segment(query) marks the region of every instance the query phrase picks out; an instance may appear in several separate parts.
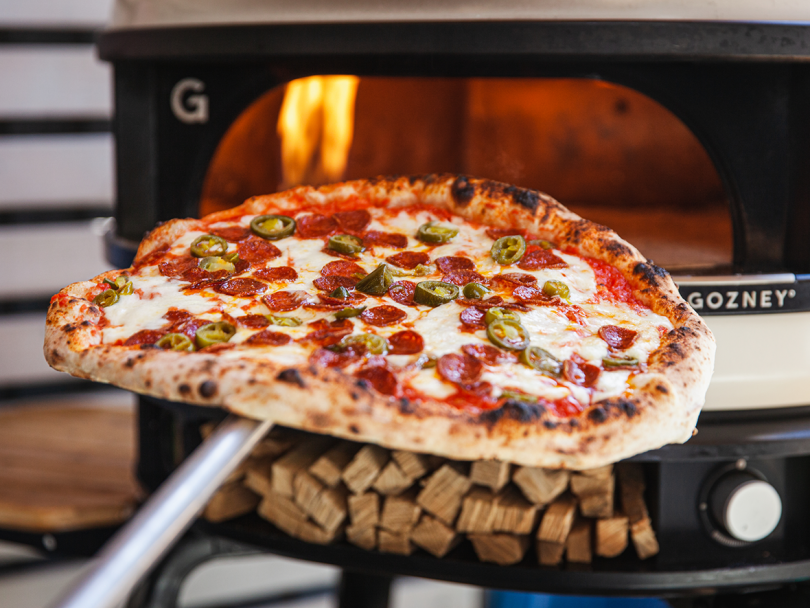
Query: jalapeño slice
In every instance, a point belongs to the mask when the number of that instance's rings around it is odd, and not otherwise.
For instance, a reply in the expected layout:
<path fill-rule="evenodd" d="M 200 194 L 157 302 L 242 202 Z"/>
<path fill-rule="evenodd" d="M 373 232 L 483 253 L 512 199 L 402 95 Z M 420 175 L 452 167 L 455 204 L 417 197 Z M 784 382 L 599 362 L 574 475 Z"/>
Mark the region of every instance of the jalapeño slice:
<path fill-rule="evenodd" d="M 459 293 L 459 287 L 453 284 L 440 281 L 422 281 L 416 285 L 414 296 L 414 301 L 419 304 L 435 307 L 448 303 L 458 297 Z"/>
<path fill-rule="evenodd" d="M 530 245 L 535 245 L 547 250 L 556 248 L 554 244 L 546 240 L 540 239 L 529 240 L 528 243 Z"/>
<path fill-rule="evenodd" d="M 287 317 L 276 315 L 265 315 L 271 325 L 286 327 L 295 327 L 300 326 L 302 322 L 299 318 L 295 317 Z"/>
<path fill-rule="evenodd" d="M 525 365 L 533 369 L 552 376 L 559 376 L 562 370 L 562 363 L 547 351 L 537 346 L 530 346 L 521 352 L 519 356 L 520 361 Z"/>
<path fill-rule="evenodd" d="M 551 297 L 558 296 L 564 300 L 568 300 L 570 296 L 570 291 L 568 286 L 563 282 L 555 280 L 549 280 L 545 282 L 542 290 L 545 295 Z"/>
<path fill-rule="evenodd" d="M 491 257 L 498 263 L 502 265 L 507 265 L 517 263 L 523 256 L 526 250 L 526 243 L 524 238 L 519 235 L 503 236 L 496 240 L 491 249 Z"/>
<path fill-rule="evenodd" d="M 180 333 L 170 333 L 163 336 L 156 344 L 159 348 L 176 351 L 194 351 L 194 344 L 190 338 L 184 334 Z"/>
<path fill-rule="evenodd" d="M 120 275 L 113 281 L 106 278 L 102 281 L 111 287 L 109 288 L 121 295 L 131 295 L 134 290 L 132 283 L 126 275 Z"/>
<path fill-rule="evenodd" d="M 346 308 L 336 312 L 334 317 L 337 319 L 342 319 L 356 317 L 360 315 L 367 307 L 362 305 L 361 307 L 351 308 Z"/>
<path fill-rule="evenodd" d="M 470 299 L 480 299 L 484 297 L 489 291 L 483 284 L 472 282 L 465 285 L 463 289 L 463 294 L 465 298 Z"/>
<path fill-rule="evenodd" d="M 602 359 L 603 366 L 607 368 L 612 367 L 633 367 L 638 366 L 640 362 L 638 358 L 634 357 L 623 357 L 609 356 Z"/>
<path fill-rule="evenodd" d="M 103 308 L 109 307 L 119 301 L 119 293 L 112 289 L 107 289 L 99 294 L 93 299 L 93 303 L 100 306 Z"/>
<path fill-rule="evenodd" d="M 460 232 L 457 228 L 449 226 L 442 226 L 436 225 L 433 221 L 420 226 L 417 232 L 416 238 L 423 242 L 433 244 L 440 244 L 449 242 Z"/>
<path fill-rule="evenodd" d="M 484 321 L 486 325 L 488 325 L 496 320 L 503 319 L 507 319 L 519 322 L 520 318 L 516 312 L 511 310 L 499 307 L 493 307 L 486 310 Z"/>
<path fill-rule="evenodd" d="M 294 219 L 290 217 L 282 215 L 261 215 L 256 217 L 251 221 L 250 226 L 251 231 L 256 235 L 267 240 L 279 240 L 292 235 L 295 231 L 296 227 L 296 223 Z"/>
<path fill-rule="evenodd" d="M 330 297 L 340 299 L 347 299 L 349 296 L 349 292 L 347 288 L 343 286 L 340 286 L 328 294 Z"/>
<path fill-rule="evenodd" d="M 345 234 L 330 237 L 328 243 L 328 248 L 339 253 L 351 255 L 355 255 L 365 250 L 365 249 L 362 239 L 356 236 Z"/>
<path fill-rule="evenodd" d="M 232 338 L 236 331 L 235 327 L 227 322 L 222 321 L 207 324 L 201 327 L 196 331 L 196 343 L 199 348 L 203 348 L 215 344 L 227 342 Z"/>
<path fill-rule="evenodd" d="M 367 353 L 374 355 L 381 355 L 387 353 L 388 349 L 388 344 L 385 338 L 376 334 L 368 333 L 354 334 L 344 337 L 338 345 L 344 347 L 355 346 L 364 346 Z"/>
<path fill-rule="evenodd" d="M 190 252 L 192 256 L 199 258 L 203 258 L 211 256 L 222 256 L 227 252 L 228 244 L 223 238 L 213 235 L 207 234 L 199 237 L 194 240 L 190 247 Z"/>
<path fill-rule="evenodd" d="M 388 288 L 393 282 L 393 276 L 390 270 L 386 264 L 380 264 L 377 268 L 360 281 L 355 285 L 355 290 L 370 295 L 381 296 L 387 292 Z"/>
<path fill-rule="evenodd" d="M 529 344 L 529 335 L 527 330 L 519 322 L 512 319 L 501 318 L 495 320 L 487 326 L 486 333 L 490 341 L 497 346 L 509 350 L 520 351 L 526 348 Z"/>
<path fill-rule="evenodd" d="M 207 256 L 209 257 L 202 258 L 198 264 L 200 268 L 208 272 L 215 272 L 223 270 L 229 273 L 234 272 L 235 268 L 234 264 L 223 257 L 213 256 Z"/>

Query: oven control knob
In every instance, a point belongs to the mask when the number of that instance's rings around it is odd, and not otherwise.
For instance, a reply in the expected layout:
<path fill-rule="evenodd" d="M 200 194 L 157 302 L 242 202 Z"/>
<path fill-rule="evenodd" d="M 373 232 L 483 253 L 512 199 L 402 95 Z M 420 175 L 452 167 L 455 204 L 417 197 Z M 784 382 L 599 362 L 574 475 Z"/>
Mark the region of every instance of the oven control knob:
<path fill-rule="evenodd" d="M 724 475 L 712 489 L 709 502 L 716 521 L 722 525 L 730 536 L 740 541 L 751 542 L 762 540 L 772 533 L 779 523 L 782 513 L 782 502 L 779 494 L 772 485 L 747 472 L 740 471 Z"/>

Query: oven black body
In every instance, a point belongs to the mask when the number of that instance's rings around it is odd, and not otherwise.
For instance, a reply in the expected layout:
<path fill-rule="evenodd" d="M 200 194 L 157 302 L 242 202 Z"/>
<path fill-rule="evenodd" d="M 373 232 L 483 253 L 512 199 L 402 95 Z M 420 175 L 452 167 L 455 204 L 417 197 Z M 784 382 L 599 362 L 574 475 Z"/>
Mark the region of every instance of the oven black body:
<path fill-rule="evenodd" d="M 220 140 L 238 115 L 267 90 L 293 79 L 316 74 L 354 74 L 360 76 L 476 77 L 577 77 L 602 79 L 635 89 L 666 106 L 695 133 L 717 167 L 731 205 L 735 273 L 810 273 L 810 107 L 810 27 L 778 24 L 651 22 L 466 22 L 225 26 L 107 31 L 99 41 L 101 58 L 114 62 L 115 74 L 117 177 L 117 232 L 108 239 L 108 255 L 112 262 L 127 267 L 139 239 L 159 221 L 196 215 L 206 170 Z M 724 589 L 749 589 L 802 580 L 810 577 L 810 531 L 804 515 L 810 507 L 810 415 L 805 407 L 745 415 L 719 414 L 701 420 L 699 435 L 685 446 L 673 446 L 638 457 L 647 467 L 649 503 L 663 552 L 645 563 L 630 557 L 595 562 L 588 570 L 539 568 L 531 550 L 521 565 L 503 568 L 478 563 L 463 544 L 446 560 L 368 554 L 351 546 L 316 547 L 278 535 L 269 524 L 249 517 L 209 528 L 213 532 L 257 544 L 279 553 L 344 565 L 375 573 L 402 573 L 519 590 L 657 595 Z M 740 462 L 761 472 L 782 496 L 785 512 L 775 532 L 763 541 L 740 547 L 724 546 L 714 540 L 699 508 L 707 479 L 720 469 Z M 199 441 L 199 423 L 223 415 L 220 411 L 141 398 L 139 478 L 153 490 Z M 203 84 L 195 91 L 207 97 L 205 121 L 194 117 L 195 106 L 182 96 L 178 102 L 193 118 L 184 120 L 170 102 L 175 86 L 188 78 Z M 807 284 L 797 275 L 798 309 L 808 309 Z"/>

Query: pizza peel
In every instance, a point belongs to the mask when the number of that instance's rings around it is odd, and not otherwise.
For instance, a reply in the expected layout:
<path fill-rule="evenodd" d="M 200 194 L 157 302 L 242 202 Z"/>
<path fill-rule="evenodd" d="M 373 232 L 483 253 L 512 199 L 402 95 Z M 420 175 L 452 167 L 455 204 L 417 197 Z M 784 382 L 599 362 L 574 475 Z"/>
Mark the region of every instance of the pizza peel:
<path fill-rule="evenodd" d="M 271 428 L 273 422 L 251 420 L 230 415 L 215 430 L 172 474 L 148 499 L 130 521 L 115 534 L 98 553 L 91 568 L 52 608 L 113 608 L 123 601 L 142 578 L 165 554 L 188 527 L 220 486 Z"/>

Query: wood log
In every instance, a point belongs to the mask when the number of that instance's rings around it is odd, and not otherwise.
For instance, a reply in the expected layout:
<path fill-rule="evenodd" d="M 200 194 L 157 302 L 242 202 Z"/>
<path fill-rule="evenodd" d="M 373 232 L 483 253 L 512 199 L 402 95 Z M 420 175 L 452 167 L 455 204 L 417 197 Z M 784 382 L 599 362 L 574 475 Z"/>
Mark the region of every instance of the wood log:
<path fill-rule="evenodd" d="M 417 503 L 428 512 L 434 515 L 451 527 L 461 507 L 462 498 L 473 484 L 465 474 L 464 467 L 458 463 L 443 465 L 429 477 L 424 487 L 417 497 Z"/>
<path fill-rule="evenodd" d="M 330 533 L 336 530 L 347 517 L 347 489 L 342 485 L 335 488 L 330 488 L 322 484 L 306 472 L 302 471 L 296 475 L 294 482 L 295 501 L 302 509 L 308 515 L 326 531 Z"/>
<path fill-rule="evenodd" d="M 261 500 L 260 496 L 237 481 L 229 483 L 221 487 L 208 503 L 203 512 L 203 517 L 207 520 L 215 523 L 228 520 L 253 511 Z"/>
<path fill-rule="evenodd" d="M 604 557 L 615 557 L 621 554 L 626 549 L 628 542 L 628 534 L 629 522 L 627 517 L 622 515 L 618 515 L 613 517 L 605 519 L 600 519 L 596 521 L 596 532 L 595 551 L 597 555 Z"/>
<path fill-rule="evenodd" d="M 252 456 L 249 456 L 238 465 L 236 469 L 229 474 L 224 483 L 226 484 L 244 479 L 248 469 L 257 463 L 258 459 Z"/>
<path fill-rule="evenodd" d="M 267 496 L 273 493 L 272 478 L 272 470 L 273 460 L 262 458 L 250 463 L 245 472 L 245 476 L 243 481 L 244 485 L 261 496 Z"/>
<path fill-rule="evenodd" d="M 613 465 L 609 464 L 599 468 L 583 470 L 577 472 L 577 474 L 590 477 L 603 478 L 613 477 Z"/>
<path fill-rule="evenodd" d="M 568 562 L 577 563 L 592 563 L 592 529 L 593 525 L 591 520 L 579 518 L 574 524 L 566 541 L 566 558 Z"/>
<path fill-rule="evenodd" d="M 474 486 L 463 499 L 461 511 L 455 526 L 458 532 L 467 533 L 489 533 L 493 532 L 496 513 L 495 507 L 496 497 L 492 490 Z"/>
<path fill-rule="evenodd" d="M 659 551 L 659 544 L 649 519 L 646 518 L 631 524 L 630 533 L 633 544 L 639 558 L 643 560 L 656 555 Z"/>
<path fill-rule="evenodd" d="M 332 531 L 327 531 L 308 519 L 303 510 L 291 499 L 285 496 L 274 493 L 264 498 L 259 505 L 257 512 L 260 516 L 266 519 L 291 536 L 310 542 L 321 544 L 329 544 L 342 534 L 341 526 Z"/>
<path fill-rule="evenodd" d="M 273 462 L 271 469 L 272 473 L 271 481 L 274 492 L 282 496 L 292 498 L 294 494 L 293 480 L 298 473 L 307 469 L 329 448 L 333 440 L 328 437 L 314 436 L 307 438 Z"/>
<path fill-rule="evenodd" d="M 506 532 L 519 535 L 527 535 L 531 533 L 537 522 L 539 510 L 538 506 L 527 501 L 519 491 L 512 486 L 508 486 L 495 500 L 494 511 L 493 532 Z"/>
<path fill-rule="evenodd" d="M 476 484 L 491 488 L 493 491 L 497 492 L 503 488 L 510 480 L 511 464 L 494 460 L 474 461 L 471 466 L 470 477 L 471 481 Z"/>
<path fill-rule="evenodd" d="M 367 550 L 372 550 L 376 548 L 377 542 L 377 531 L 375 527 L 360 526 L 353 524 L 346 528 L 346 537 L 349 542 Z"/>
<path fill-rule="evenodd" d="M 409 531 L 418 521 L 421 513 L 421 509 L 416 500 L 417 488 L 413 488 L 409 491 L 399 496 L 388 496 L 384 500 L 379 526 L 383 529 L 399 534 L 403 534 Z"/>
<path fill-rule="evenodd" d="M 277 458 L 288 450 L 294 445 L 304 440 L 308 437 L 302 433 L 281 427 L 274 427 L 254 448 L 251 454 L 255 457 L 262 457 Z"/>
<path fill-rule="evenodd" d="M 359 527 L 375 527 L 380 522 L 380 500 L 379 495 L 374 492 L 365 492 L 367 493 L 356 495 L 350 495 L 348 498 L 348 507 L 352 526 Z"/>
<path fill-rule="evenodd" d="M 393 459 L 397 464 L 405 475 L 413 482 L 421 478 L 431 471 L 430 464 L 430 460 L 427 455 L 410 452 L 402 451 L 394 451 L 391 455 Z"/>
<path fill-rule="evenodd" d="M 414 546 L 410 541 L 409 533 L 396 533 L 383 529 L 378 531 L 378 547 L 381 552 L 393 553 L 403 555 L 409 555 L 414 551 Z"/>
<path fill-rule="evenodd" d="M 462 537 L 454 530 L 436 518 L 429 515 L 425 514 L 411 532 L 410 538 L 413 543 L 437 557 L 443 557 L 459 543 Z"/>
<path fill-rule="evenodd" d="M 537 548 L 538 560 L 541 565 L 550 566 L 554 566 L 558 565 L 562 562 L 566 544 L 564 543 L 557 543 L 538 540 L 537 543 Z"/>
<path fill-rule="evenodd" d="M 571 476 L 570 485 L 571 492 L 579 498 L 580 511 L 584 517 L 603 518 L 613 517 L 615 488 L 615 478 L 612 474 L 612 466 L 608 472 L 608 467 L 603 467 L 590 472 L 591 474 L 576 473 Z"/>
<path fill-rule="evenodd" d="M 500 565 L 511 565 L 521 561 L 528 547 L 529 542 L 528 537 L 497 533 L 495 534 L 471 534 L 467 536 L 472 543 L 479 560 L 487 562 L 493 562 Z"/>
<path fill-rule="evenodd" d="M 346 485 L 353 493 L 358 494 L 365 492 L 374 482 L 389 459 L 389 453 L 386 449 L 373 445 L 364 445 L 357 453 L 344 470 L 341 477 Z"/>
<path fill-rule="evenodd" d="M 568 486 L 570 475 L 569 471 L 559 470 L 549 470 L 533 467 L 518 467 L 511 478 L 529 501 L 535 504 L 542 505 L 550 503 L 565 491 Z"/>
<path fill-rule="evenodd" d="M 635 523 L 649 518 L 649 514 L 644 499 L 645 484 L 641 465 L 636 463 L 621 463 L 617 468 L 617 474 L 619 485 L 619 494 L 622 511 L 628 518 L 631 525 Z"/>
<path fill-rule="evenodd" d="M 390 460 L 385 466 L 371 487 L 383 495 L 397 495 L 405 491 L 413 484 L 413 480 L 406 476 L 399 466 L 394 460 Z"/>
<path fill-rule="evenodd" d="M 537 535 L 538 540 L 559 544 L 564 544 L 572 527 L 576 511 L 576 498 L 570 494 L 566 493 L 559 497 L 547 507 L 543 517 Z"/>
<path fill-rule="evenodd" d="M 361 445 L 346 441 L 340 441 L 317 459 L 309 468 L 309 473 L 328 487 L 336 487 L 340 484 L 343 471 L 361 448 Z"/>

